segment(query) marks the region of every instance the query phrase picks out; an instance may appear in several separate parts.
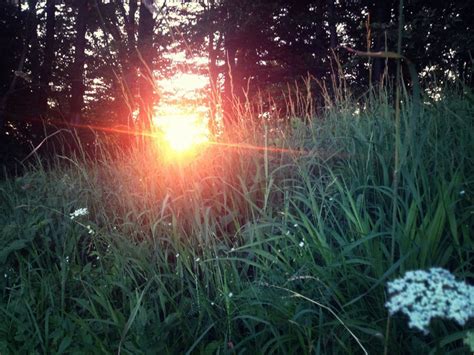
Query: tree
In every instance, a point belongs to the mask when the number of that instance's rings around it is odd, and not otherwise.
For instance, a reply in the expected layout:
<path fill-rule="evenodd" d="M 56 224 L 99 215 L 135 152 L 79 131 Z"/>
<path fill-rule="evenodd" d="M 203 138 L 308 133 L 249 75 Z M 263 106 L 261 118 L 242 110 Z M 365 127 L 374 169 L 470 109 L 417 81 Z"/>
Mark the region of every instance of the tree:
<path fill-rule="evenodd" d="M 76 3 L 77 14 L 76 19 L 76 35 L 74 45 L 74 61 L 70 71 L 71 85 L 70 108 L 71 122 L 74 124 L 78 124 L 82 121 L 81 117 L 84 101 L 84 91 L 85 93 L 84 78 L 85 50 L 86 46 L 87 17 L 90 12 L 90 7 L 89 0 L 77 0 Z"/>
<path fill-rule="evenodd" d="M 39 85 L 40 83 L 39 111 L 43 116 L 47 113 L 48 105 L 48 98 L 50 95 L 50 83 L 52 79 L 52 73 L 55 56 L 55 52 L 56 14 L 56 0 L 47 0 L 46 7 L 46 31 L 44 45 L 44 49 L 43 62 L 41 66 L 40 78 Z"/>
<path fill-rule="evenodd" d="M 36 24 L 35 7 L 28 7 L 25 17 L 19 6 L 16 9 L 14 2 L 1 5 L 5 7 L 1 13 L 15 20 L 10 22 L 5 21 L 5 35 L 11 36 L 2 38 L 2 48 L 13 54 L 10 56 L 3 56 L 2 61 L 6 61 L 5 66 L 1 67 L 6 69 L 2 74 L 4 81 L 2 96 L 0 99 L 0 132 L 3 131 L 7 115 L 7 109 L 17 91 L 17 87 L 22 79 L 28 84 L 32 79 L 25 73 L 25 64 L 27 60 L 28 49 L 31 41 L 32 29 Z M 21 42 L 19 33 L 27 33 Z M 23 87 L 27 86 L 23 82 Z M 19 44 L 22 46 L 15 46 Z"/>
<path fill-rule="evenodd" d="M 330 49 L 335 50 L 338 44 L 337 36 L 336 17 L 336 9 L 335 0 L 327 0 L 326 2 L 327 6 L 328 20 L 328 24 L 330 36 Z"/>
<path fill-rule="evenodd" d="M 138 82 L 139 98 L 139 121 L 144 127 L 149 128 L 151 124 L 154 104 L 154 86 L 153 64 L 154 54 L 153 42 L 154 26 L 154 20 L 153 16 L 154 12 L 154 6 L 152 1 L 144 0 L 140 2 L 139 15 L 138 40 L 138 62 L 137 64 L 139 72 Z"/>

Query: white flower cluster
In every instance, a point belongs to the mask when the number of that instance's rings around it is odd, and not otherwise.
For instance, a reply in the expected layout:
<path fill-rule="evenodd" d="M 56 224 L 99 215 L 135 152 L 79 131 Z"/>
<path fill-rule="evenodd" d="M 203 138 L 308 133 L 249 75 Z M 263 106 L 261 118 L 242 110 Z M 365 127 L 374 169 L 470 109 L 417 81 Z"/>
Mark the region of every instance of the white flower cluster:
<path fill-rule="evenodd" d="M 70 219 L 72 219 L 72 220 L 78 217 L 87 215 L 88 213 L 88 209 L 86 208 L 80 208 L 74 211 L 75 212 L 70 213 Z"/>
<path fill-rule="evenodd" d="M 388 283 L 389 300 L 385 305 L 388 309 L 390 315 L 400 311 L 409 317 L 409 326 L 420 330 L 428 335 L 428 327 L 432 318 L 440 317 L 455 320 L 459 325 L 464 325 L 468 319 L 474 316 L 474 287 L 463 282 L 456 281 L 454 276 L 447 270 L 440 268 L 432 268 L 427 271 L 419 270 L 407 272 L 404 277 Z"/>

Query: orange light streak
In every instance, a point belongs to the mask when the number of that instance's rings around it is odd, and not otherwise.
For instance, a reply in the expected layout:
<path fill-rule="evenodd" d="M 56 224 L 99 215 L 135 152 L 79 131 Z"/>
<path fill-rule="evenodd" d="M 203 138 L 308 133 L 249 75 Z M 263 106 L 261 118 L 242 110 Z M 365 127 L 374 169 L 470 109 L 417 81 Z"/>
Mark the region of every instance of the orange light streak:
<path fill-rule="evenodd" d="M 253 144 L 235 143 L 228 143 L 209 140 L 206 142 L 201 143 L 210 145 L 219 146 L 226 148 L 231 148 L 246 150 L 263 151 L 275 153 L 283 153 L 299 155 L 311 154 L 316 152 L 302 149 L 281 148 L 277 147 L 252 145 Z M 87 129 L 109 133 L 116 133 L 137 136 L 156 138 L 163 138 L 163 132 L 158 133 L 144 130 L 136 130 L 113 127 L 107 127 L 98 125 L 82 124 L 64 123 L 58 122 L 57 126 L 63 126 L 82 129 Z M 330 153 L 326 155 L 325 152 L 320 151 L 316 154 L 323 158 L 326 157 L 331 157 L 348 158 L 350 155 L 343 153 Z"/>

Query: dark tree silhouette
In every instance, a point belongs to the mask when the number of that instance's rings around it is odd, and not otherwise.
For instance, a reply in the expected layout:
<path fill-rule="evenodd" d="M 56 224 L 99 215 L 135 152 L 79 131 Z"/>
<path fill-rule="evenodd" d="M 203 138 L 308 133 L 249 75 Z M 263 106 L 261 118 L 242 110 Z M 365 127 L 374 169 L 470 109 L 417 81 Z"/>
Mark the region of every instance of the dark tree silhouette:
<path fill-rule="evenodd" d="M 91 11 L 90 5 L 88 0 L 77 0 L 75 3 L 77 9 L 76 26 L 76 35 L 74 43 L 74 61 L 70 70 L 71 86 L 70 109 L 70 118 L 72 123 L 79 124 L 82 120 L 82 112 L 84 101 L 84 91 L 85 93 L 84 78 L 85 50 L 86 46 L 87 18 Z"/>
<path fill-rule="evenodd" d="M 42 116 L 47 115 L 48 103 L 48 98 L 50 95 L 50 83 L 52 79 L 53 64 L 55 59 L 55 45 L 56 23 L 56 0 L 47 0 L 46 7 L 46 31 L 44 45 L 44 53 L 43 62 L 41 66 L 40 79 L 40 93 L 38 110 Z"/>
<path fill-rule="evenodd" d="M 154 8 L 153 2 L 145 0 L 140 3 L 139 14 L 138 39 L 138 65 L 139 75 L 138 79 L 139 101 L 139 122 L 146 128 L 150 126 L 152 118 L 154 104 L 155 100 L 154 95 L 154 80 L 153 71 L 154 49 L 153 42 L 154 26 L 155 22 L 153 16 Z"/>

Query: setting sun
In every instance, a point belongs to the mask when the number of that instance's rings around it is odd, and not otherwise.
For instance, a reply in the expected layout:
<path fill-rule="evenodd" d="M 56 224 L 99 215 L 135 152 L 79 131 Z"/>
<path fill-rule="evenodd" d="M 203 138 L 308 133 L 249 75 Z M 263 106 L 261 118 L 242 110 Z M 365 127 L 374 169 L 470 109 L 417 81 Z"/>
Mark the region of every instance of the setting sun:
<path fill-rule="evenodd" d="M 165 112 L 162 110 L 155 120 L 156 127 L 163 133 L 163 140 L 172 152 L 181 154 L 191 152 L 204 143 L 208 141 L 209 132 L 205 121 L 198 113 L 192 112 L 187 112 L 187 110 L 177 107 L 171 106 L 167 106 Z"/>

